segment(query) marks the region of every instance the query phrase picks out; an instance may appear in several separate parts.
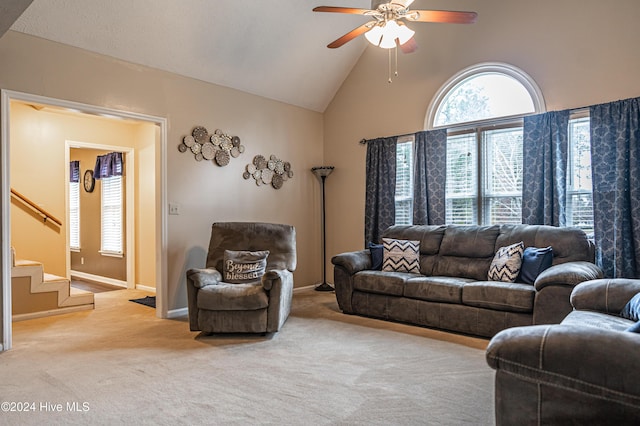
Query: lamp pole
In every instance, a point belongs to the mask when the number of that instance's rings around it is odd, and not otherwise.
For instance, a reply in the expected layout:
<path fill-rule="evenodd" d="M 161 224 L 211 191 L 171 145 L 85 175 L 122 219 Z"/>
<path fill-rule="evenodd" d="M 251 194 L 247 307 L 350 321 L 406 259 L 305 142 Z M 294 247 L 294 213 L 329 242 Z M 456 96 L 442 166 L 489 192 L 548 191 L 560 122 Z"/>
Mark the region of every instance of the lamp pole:
<path fill-rule="evenodd" d="M 313 167 L 311 170 L 315 175 L 321 179 L 322 193 L 322 254 L 323 252 L 322 261 L 322 269 L 323 273 L 322 278 L 322 283 L 315 287 L 315 291 L 334 291 L 333 287 L 326 282 L 326 238 L 325 215 L 325 183 L 326 177 L 330 175 L 335 168 L 332 166 L 321 166 L 319 167 Z"/>

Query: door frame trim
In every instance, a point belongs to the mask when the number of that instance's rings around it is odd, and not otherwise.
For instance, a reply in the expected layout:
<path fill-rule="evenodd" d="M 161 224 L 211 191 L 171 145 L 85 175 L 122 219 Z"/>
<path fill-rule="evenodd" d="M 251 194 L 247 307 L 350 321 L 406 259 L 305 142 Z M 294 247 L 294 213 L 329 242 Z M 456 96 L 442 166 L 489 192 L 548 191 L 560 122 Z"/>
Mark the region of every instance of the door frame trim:
<path fill-rule="evenodd" d="M 9 350 L 12 346 L 11 270 L 10 222 L 10 101 L 28 102 L 64 108 L 70 111 L 108 117 L 115 117 L 152 123 L 158 126 L 159 130 L 156 146 L 159 152 L 159 170 L 156 166 L 156 177 L 160 172 L 159 179 L 160 187 L 156 189 L 156 260 L 156 317 L 161 318 L 168 318 L 168 283 L 167 260 L 168 220 L 167 187 L 167 138 L 168 124 L 166 118 L 81 103 L 9 90 L 1 89 L 0 94 L 0 233 L 1 240 L 0 251 L 0 274 L 2 281 L 1 302 L 2 318 L 0 351 Z"/>

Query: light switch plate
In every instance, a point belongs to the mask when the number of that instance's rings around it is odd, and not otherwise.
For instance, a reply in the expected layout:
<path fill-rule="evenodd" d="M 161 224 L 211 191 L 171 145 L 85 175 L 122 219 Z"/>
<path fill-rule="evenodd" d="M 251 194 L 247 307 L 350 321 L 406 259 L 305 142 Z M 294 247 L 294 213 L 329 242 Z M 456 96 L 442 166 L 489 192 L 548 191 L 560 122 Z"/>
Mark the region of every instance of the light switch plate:
<path fill-rule="evenodd" d="M 180 213 L 180 205 L 176 203 L 169 203 L 169 215 L 179 215 Z"/>

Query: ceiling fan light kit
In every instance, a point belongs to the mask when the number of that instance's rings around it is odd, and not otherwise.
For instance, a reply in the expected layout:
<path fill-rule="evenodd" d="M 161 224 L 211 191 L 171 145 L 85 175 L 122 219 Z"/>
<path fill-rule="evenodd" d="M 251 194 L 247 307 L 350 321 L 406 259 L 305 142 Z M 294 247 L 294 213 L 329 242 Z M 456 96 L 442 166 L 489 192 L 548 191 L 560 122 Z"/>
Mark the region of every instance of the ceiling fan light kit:
<path fill-rule="evenodd" d="M 314 12 L 324 12 L 354 14 L 358 14 L 370 17 L 374 19 L 358 27 L 329 44 L 328 48 L 337 48 L 363 34 L 372 45 L 386 49 L 390 49 L 400 47 L 404 53 L 411 53 L 417 49 L 417 45 L 413 37 L 415 32 L 407 26 L 403 20 L 418 22 L 447 23 L 474 23 L 477 18 L 476 12 L 468 12 L 433 10 L 408 10 L 414 0 L 372 0 L 370 9 L 366 9 L 326 6 L 320 6 L 313 9 Z M 391 69 L 391 54 L 389 54 L 389 66 Z M 389 72 L 389 82 L 391 82 L 391 76 Z"/>

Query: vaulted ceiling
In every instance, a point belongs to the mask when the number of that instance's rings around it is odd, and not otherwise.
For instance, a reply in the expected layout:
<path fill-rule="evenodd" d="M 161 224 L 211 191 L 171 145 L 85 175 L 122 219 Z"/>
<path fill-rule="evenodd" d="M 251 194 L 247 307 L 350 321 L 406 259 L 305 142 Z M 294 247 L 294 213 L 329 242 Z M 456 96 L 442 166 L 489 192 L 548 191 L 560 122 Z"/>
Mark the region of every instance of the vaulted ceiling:
<path fill-rule="evenodd" d="M 13 10 L 13 15 L 7 14 L 0 21 L 0 26 L 15 20 L 10 29 L 135 63 L 229 87 L 320 112 L 325 109 L 366 47 L 366 41 L 361 37 L 338 49 L 328 49 L 326 45 L 341 35 L 366 22 L 366 18 L 352 15 L 314 13 L 311 8 L 323 4 L 367 8 L 372 4 L 369 0 L 337 0 L 333 1 L 283 0 L 256 1 L 246 0 L 32 0 L 3 0 L 3 8 Z"/>

